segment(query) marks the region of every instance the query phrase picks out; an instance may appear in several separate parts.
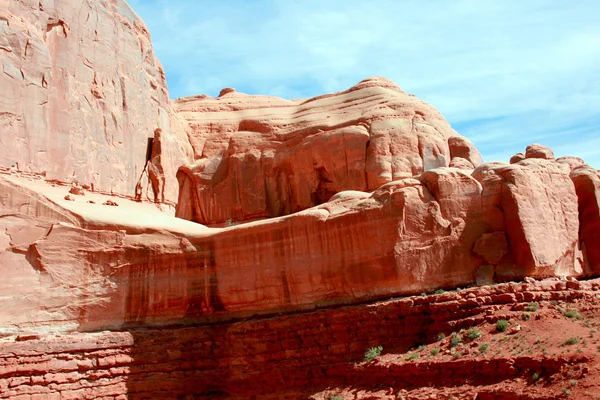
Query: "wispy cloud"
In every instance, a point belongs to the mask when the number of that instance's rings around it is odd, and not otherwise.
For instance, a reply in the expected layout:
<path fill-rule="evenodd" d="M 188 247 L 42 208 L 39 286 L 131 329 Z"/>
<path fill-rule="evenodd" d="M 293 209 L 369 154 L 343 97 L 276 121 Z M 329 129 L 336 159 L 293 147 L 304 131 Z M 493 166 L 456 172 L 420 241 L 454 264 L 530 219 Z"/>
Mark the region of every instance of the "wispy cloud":
<path fill-rule="evenodd" d="M 285 0 L 130 0 L 130 4 L 149 26 L 157 54 L 164 65 L 173 97 L 203 93 L 215 96 L 224 87 L 234 87 L 243 92 L 268 94 L 289 98 L 306 97 L 345 89 L 370 76 L 381 75 L 396 81 L 403 89 L 429 102 L 439 109 L 459 132 L 472 139 L 488 160 L 506 159 L 534 141 L 551 145 L 557 155 L 580 155 L 596 168 L 600 168 L 600 40 L 600 3 L 595 0 L 520 1 L 516 0 L 432 0 L 425 2 L 389 0 L 305 0 L 296 2 Z"/>

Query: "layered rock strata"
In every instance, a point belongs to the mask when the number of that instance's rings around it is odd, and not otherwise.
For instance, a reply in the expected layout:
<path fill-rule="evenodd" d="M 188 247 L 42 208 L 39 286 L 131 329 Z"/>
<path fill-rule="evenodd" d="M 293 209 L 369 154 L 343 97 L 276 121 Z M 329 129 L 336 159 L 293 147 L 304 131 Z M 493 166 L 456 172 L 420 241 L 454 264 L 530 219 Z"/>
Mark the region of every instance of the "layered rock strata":
<path fill-rule="evenodd" d="M 308 398 L 312 393 L 344 385 L 380 388 L 382 383 L 395 390 L 423 387 L 446 387 L 487 385 L 495 383 L 505 385 L 513 379 L 527 382 L 533 371 L 543 371 L 544 378 L 566 367 L 581 364 L 588 370 L 594 355 L 589 351 L 575 355 L 531 354 L 493 356 L 500 344 L 493 344 L 485 360 L 477 359 L 477 348 L 461 358 L 444 357 L 387 366 L 376 363 L 361 364 L 365 350 L 381 344 L 386 353 L 403 353 L 418 343 L 435 343 L 440 332 L 448 335 L 461 329 L 495 322 L 500 318 L 508 318 L 513 326 L 517 326 L 523 309 L 529 302 L 537 302 L 545 309 L 553 309 L 551 302 L 570 303 L 593 315 L 600 307 L 597 296 L 600 286 L 599 280 L 583 282 L 551 280 L 536 282 L 507 284 L 430 296 L 419 296 L 367 305 L 209 327 L 52 335 L 26 335 L 0 340 L 3 351 L 0 355 L 0 398 L 20 399 L 33 398 L 60 399 L 177 399 L 187 396 L 201 398 Z M 587 390 L 600 390 L 597 384 Z M 535 341 L 535 337 L 527 337 L 523 340 Z"/>
<path fill-rule="evenodd" d="M 597 274 L 596 234 L 598 173 L 585 166 L 572 169 L 569 163 L 533 158 L 513 164 L 487 163 L 472 171 L 449 168 L 432 169 L 420 175 L 386 184 L 373 192 L 343 191 L 320 205 L 291 215 L 222 229 L 206 227 L 162 214 L 151 206 L 121 199 L 117 208 L 108 207 L 107 197 L 93 192 L 66 201 L 67 188 L 14 175 L 0 179 L 8 199 L 3 204 L 4 250 L 0 253 L 6 273 L 13 278 L 4 283 L 2 329 L 8 333 L 31 329 L 85 330 L 222 321 L 273 313 L 292 312 L 342 304 L 351 304 L 424 291 L 523 278 L 557 276 L 587 277 Z"/>

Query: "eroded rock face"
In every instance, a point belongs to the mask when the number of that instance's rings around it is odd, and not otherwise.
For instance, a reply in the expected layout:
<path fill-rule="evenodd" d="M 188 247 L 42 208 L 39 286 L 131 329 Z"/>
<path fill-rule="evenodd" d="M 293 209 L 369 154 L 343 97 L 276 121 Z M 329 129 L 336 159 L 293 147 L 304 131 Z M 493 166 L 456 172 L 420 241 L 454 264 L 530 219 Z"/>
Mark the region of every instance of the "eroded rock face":
<path fill-rule="evenodd" d="M 263 314 L 311 309 L 318 305 L 349 304 L 405 293 L 415 293 L 440 287 L 451 287 L 471 283 L 480 261 L 469 251 L 482 232 L 481 225 L 470 217 L 480 214 L 477 198 L 481 190 L 479 183 L 461 170 L 441 168 L 429 171 L 418 180 L 409 178 L 385 185 L 373 193 L 341 192 L 322 205 L 285 217 L 224 229 L 209 229 L 187 222 L 198 229 L 161 232 L 156 228 L 124 225 L 124 218 L 137 203 L 119 199 L 119 208 L 106 207 L 96 194 L 95 204 L 87 203 L 83 196 L 71 202 L 61 199 L 62 191 L 45 189 L 46 196 L 55 196 L 24 212 L 31 213 L 18 221 L 2 220 L 7 236 L 1 256 L 16 258 L 21 276 L 31 276 L 31 280 L 18 287 L 13 284 L 5 288 L 2 307 L 13 312 L 5 312 L 2 321 L 4 328 L 12 332 L 32 326 L 49 326 L 56 330 L 93 330 L 134 326 L 221 320 Z M 62 212 L 54 214 L 73 222 L 61 225 L 49 221 L 39 227 L 34 218 L 45 205 L 57 202 Z M 11 298 L 36 304 L 26 316 L 18 313 L 26 304 L 6 303 Z M 131 218 L 140 221 L 152 219 L 151 215 L 139 214 Z M 105 219 L 95 221 L 92 216 L 101 211 Z M 56 312 L 47 313 L 49 303 Z M 16 235 L 17 229 L 28 233 Z M 7 184 L 19 181 L 12 177 Z"/>
<path fill-rule="evenodd" d="M 45 174 L 48 179 L 81 182 L 100 190 L 133 196 L 136 185 L 145 167 L 149 138 L 154 138 L 157 130 L 162 131 L 160 142 L 168 142 L 170 160 L 161 160 L 167 170 L 170 181 L 160 187 L 161 193 L 150 193 L 149 197 L 175 205 L 178 189 L 175 180 L 176 167 L 188 161 L 185 132 L 172 114 L 164 73 L 153 53 L 149 34 L 143 23 L 123 0 L 107 1 L 44 0 L 39 2 L 13 0 L 0 3 L 7 8 L 0 8 L 0 41 L 2 73 L 0 79 L 2 98 L 0 104 L 0 166 L 18 166 L 19 170 Z"/>
<path fill-rule="evenodd" d="M 191 126 L 190 140 L 194 149 L 195 163 L 182 169 L 179 174 L 180 192 L 177 216 L 204 224 L 218 224 L 229 220 L 240 221 L 285 215 L 324 203 L 336 193 L 346 190 L 371 191 L 389 182 L 417 175 L 426 170 L 448 166 L 455 157 L 455 165 L 466 168 L 480 165 L 482 161 L 479 153 L 468 140 L 459 136 L 433 107 L 405 93 L 394 83 L 381 77 L 364 80 L 347 91 L 305 100 L 286 100 L 264 96 L 251 96 L 225 89 L 217 99 L 203 96 L 180 99 L 175 104 L 176 110 Z"/>
<path fill-rule="evenodd" d="M 578 244 L 579 221 L 575 188 L 571 180 L 568 166 L 552 161 L 541 159 L 526 159 L 510 165 L 499 163 L 483 164 L 473 174 L 482 184 L 491 209 L 497 215 L 489 214 L 506 233 L 511 250 L 510 259 L 497 269 L 497 273 L 509 277 L 523 275 L 539 276 L 580 274 L 584 272 L 579 261 Z"/>
<path fill-rule="evenodd" d="M 538 144 L 532 144 L 526 148 L 525 158 L 536 158 L 549 160 L 553 160 L 555 159 L 553 151 L 549 147 Z"/>
<path fill-rule="evenodd" d="M 578 169 L 571 173 L 568 165 L 555 161 L 529 158 L 516 164 L 492 163 L 482 165 L 472 172 L 448 167 L 429 170 L 414 178 L 406 178 L 388 183 L 373 192 L 346 191 L 335 194 L 328 202 L 291 215 L 217 230 L 167 216 L 163 222 L 158 221 L 158 210 L 151 214 L 132 201 L 120 199 L 116 208 L 101 205 L 109 203 L 98 194 L 73 195 L 73 202 L 61 199 L 72 187 L 45 188 L 14 176 L 4 182 L 13 199 L 38 199 L 34 202 L 14 201 L 5 205 L 0 257 L 11 263 L 5 273 L 21 280 L 4 285 L 1 307 L 5 309 L 2 321 L 5 331 L 16 332 L 32 326 L 63 330 L 86 330 L 221 321 L 258 315 L 305 310 L 320 306 L 355 303 L 412 293 L 535 276 L 585 276 L 597 274 L 596 223 L 600 216 L 597 206 L 597 171 Z M 29 303 L 28 315 L 18 312 Z"/>
<path fill-rule="evenodd" d="M 600 173 L 596 170 L 590 167 L 582 167 L 574 170 L 570 175 L 574 183 L 578 197 L 581 243 L 588 263 L 594 274 L 600 273 Z"/>
<path fill-rule="evenodd" d="M 456 134 L 439 113 L 384 78 L 370 78 L 341 93 L 294 101 L 242 94 L 227 88 L 216 99 L 203 96 L 181 99 L 171 111 L 160 67 L 153 58 L 145 28 L 124 2 L 81 3 L 82 15 L 66 3 L 42 2 L 36 5 L 14 0 L 5 11 L 4 87 L 19 100 L 2 107 L 18 107 L 6 114 L 10 135 L 21 135 L 25 140 L 6 141 L 1 154 L 26 157 L 17 167 L 0 169 L 0 271 L 8 278 L 1 283 L 0 332 L 86 330 L 222 321 L 341 304 L 351 304 L 438 289 L 533 276 L 586 276 L 598 274 L 599 174 L 572 156 L 555 160 L 550 148 L 534 144 L 508 163 L 486 163 L 468 140 Z M 127 191 L 139 188 L 139 167 L 146 159 L 151 200 L 167 204 L 177 196 L 177 219 L 159 212 L 154 206 L 108 195 L 102 188 Z M 49 178 L 62 176 L 74 166 L 78 184 L 62 186 Z M 251 219 L 264 219 L 222 229 L 205 227 L 189 221 L 233 224 Z M 124 52 L 107 60 L 87 53 L 108 48 Z M 12 65 L 22 69 L 21 81 L 5 72 Z M 46 177 L 23 173 L 24 166 L 37 173 L 47 163 Z M 80 165 L 75 153 L 86 150 L 85 163 Z M 98 121 L 114 121 L 97 134 Z M 30 149 L 40 149 L 32 159 Z M 130 72 L 124 79 L 111 80 Z"/>
<path fill-rule="evenodd" d="M 571 279 L 600 274 L 600 175 L 575 156 L 555 160 L 551 149 L 534 144 L 505 163 L 484 163 L 471 142 L 455 133 L 439 113 L 384 78 L 368 79 L 346 91 L 302 101 L 243 95 L 228 87 L 215 99 L 204 96 L 182 99 L 171 109 L 162 70 L 153 56 L 147 31 L 124 1 L 0 1 L 0 50 L 4 75 L 0 74 L 0 261 L 0 334 L 10 346 L 0 359 L 0 397 L 148 397 L 225 394 L 234 388 L 242 398 L 270 385 L 301 387 L 307 382 L 295 362 L 310 359 L 306 373 L 316 378 L 340 374 L 337 361 L 334 372 L 323 370 L 323 349 L 341 360 L 363 352 L 368 340 L 409 346 L 427 334 L 456 331 L 478 311 L 504 303 L 563 299 L 599 288 L 598 284 Z M 489 284 L 510 279 L 527 279 L 518 290 L 513 284 L 440 295 L 438 302 L 423 296 L 282 318 L 251 319 L 338 305 L 350 305 L 447 288 Z M 569 276 L 569 281 L 552 280 L 536 288 L 529 276 Z M 270 363 L 272 355 L 291 363 L 274 377 Z M 176 219 L 143 199 L 178 207 Z M 191 221 L 213 224 L 228 222 L 228 228 L 209 228 Z M 101 332 L 48 337 L 59 332 Z M 256 364 L 267 371 L 257 380 Z M 455 311 L 469 306 L 469 318 Z M 163 328 L 205 324 L 200 328 Z M 423 372 L 413 368 L 407 377 Z"/>

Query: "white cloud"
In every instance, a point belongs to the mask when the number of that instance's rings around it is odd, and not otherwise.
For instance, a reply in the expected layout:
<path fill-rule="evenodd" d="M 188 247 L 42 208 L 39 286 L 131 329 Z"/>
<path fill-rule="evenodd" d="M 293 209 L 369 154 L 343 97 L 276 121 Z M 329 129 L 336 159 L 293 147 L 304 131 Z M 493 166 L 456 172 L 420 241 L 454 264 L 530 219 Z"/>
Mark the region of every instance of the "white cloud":
<path fill-rule="evenodd" d="M 404 89 L 431 103 L 442 112 L 458 131 L 473 139 L 488 160 L 500 154 L 513 154 L 532 142 L 539 141 L 552 145 L 556 153 L 586 154 L 586 160 L 599 169 L 600 153 L 588 147 L 600 133 L 600 9 L 598 0 L 541 0 L 524 2 L 515 0 L 432 0 L 425 2 L 389 0 L 305 0 L 301 1 L 277 0 L 169 0 L 130 0 L 131 5 L 145 20 L 153 36 L 156 52 L 165 66 L 172 95 L 176 97 L 202 93 L 216 96 L 222 87 L 236 87 L 239 91 L 276 95 L 289 98 L 311 96 L 344 89 L 369 76 L 382 75 L 394 80 Z"/>

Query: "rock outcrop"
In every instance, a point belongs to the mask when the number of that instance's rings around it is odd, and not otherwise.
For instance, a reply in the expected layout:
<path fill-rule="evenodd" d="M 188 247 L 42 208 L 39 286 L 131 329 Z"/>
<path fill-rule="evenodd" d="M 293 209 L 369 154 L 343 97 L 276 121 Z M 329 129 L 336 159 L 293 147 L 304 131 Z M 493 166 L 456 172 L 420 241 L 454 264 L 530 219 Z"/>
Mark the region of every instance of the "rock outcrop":
<path fill-rule="evenodd" d="M 33 4 L 14 0 L 4 10 L 4 74 L 0 83 L 16 101 L 6 102 L 6 141 L 1 149 L 0 270 L 9 278 L 2 282 L 0 330 L 8 334 L 29 331 L 90 331 L 161 325 L 207 323 L 356 303 L 433 290 L 535 276 L 590 276 L 598 273 L 598 174 L 579 159 L 566 157 L 556 160 L 551 150 L 537 143 L 512 160 L 513 164 L 483 163 L 480 154 L 468 140 L 456 133 L 436 110 L 382 77 L 367 79 L 344 92 L 299 100 L 245 95 L 227 87 L 217 98 L 199 96 L 177 100 L 171 108 L 163 72 L 153 55 L 146 27 L 124 2 L 83 2 L 78 9 L 68 1 Z M 177 219 L 162 212 L 147 201 L 176 206 Z M 198 223 L 227 225 L 223 228 L 208 228 Z M 146 194 L 139 176 L 146 171 Z M 14 68 L 23 72 L 14 76 L 7 72 Z"/>
<path fill-rule="evenodd" d="M 555 157 L 551 149 L 535 143 L 506 163 L 484 162 L 474 145 L 454 131 L 433 107 L 402 91 L 395 83 L 383 78 L 370 78 L 343 92 L 298 101 L 246 95 L 226 87 L 217 98 L 198 96 L 170 102 L 163 71 L 154 57 L 146 28 L 123 0 L 0 1 L 0 50 L 3 72 L 0 76 L 0 251 L 0 334 L 6 354 L 0 354 L 0 398 L 147 398 L 155 394 L 256 396 L 267 384 L 279 389 L 287 383 L 295 390 L 308 382 L 345 382 L 357 373 L 350 365 L 339 371 L 340 360 L 360 352 L 376 338 L 390 346 L 431 339 L 425 334 L 469 325 L 447 321 L 485 312 L 486 316 L 468 323 L 482 323 L 504 304 L 532 301 L 595 299 L 598 283 L 575 280 L 600 275 L 600 174 L 577 157 Z M 404 298 L 384 307 L 363 304 L 396 297 L 520 279 L 528 280 L 523 287 L 508 285 L 475 289 L 467 294 L 442 294 L 442 306 L 423 297 Z M 405 380 L 426 371 L 431 377 L 453 364 L 448 361 L 402 375 Z M 525 359 L 509 375 L 516 378 L 546 361 Z M 553 278 L 533 291 L 532 278 Z M 549 360 L 558 370 L 570 362 L 558 357 Z M 276 377 L 268 373 L 272 365 L 286 365 Z M 511 360 L 496 360 L 498 368 L 508 369 Z M 178 349 L 170 346 L 182 331 Z M 347 374 L 342 381 L 330 378 L 337 373 Z M 366 336 L 355 325 L 370 326 Z M 494 372 L 487 369 L 483 379 L 493 379 Z"/>
<path fill-rule="evenodd" d="M 39 1 L 11 0 L 0 5 L 0 42 L 2 73 L 0 77 L 0 137 L 0 166 L 14 166 L 22 171 L 40 173 L 53 180 L 72 181 L 90 185 L 99 190 L 133 196 L 137 183 L 145 169 L 148 156 L 152 157 L 150 140 L 155 139 L 169 149 L 162 153 L 162 165 L 173 179 L 160 186 L 143 184 L 159 191 L 147 194 L 150 198 L 175 205 L 178 192 L 174 175 L 169 170 L 187 162 L 191 154 L 184 124 L 172 113 L 163 69 L 154 56 L 148 30 L 124 0 L 107 1 L 77 0 L 60 1 L 50 0 Z M 149 171 L 156 175 L 155 181 L 160 181 L 162 171 Z"/>
<path fill-rule="evenodd" d="M 560 398 L 565 385 L 571 387 L 573 398 L 580 399 L 575 392 L 600 395 L 600 384 L 597 379 L 598 363 L 595 346 L 577 346 L 581 351 L 566 354 L 561 344 L 572 335 L 588 336 L 590 329 L 561 315 L 553 305 L 585 308 L 590 321 L 600 310 L 599 281 L 565 282 L 547 280 L 520 284 L 504 284 L 435 295 L 410 297 L 372 304 L 318 311 L 313 313 L 239 322 L 227 325 L 48 335 L 25 334 L 0 340 L 0 399 L 42 398 L 47 399 L 90 399 L 101 398 L 134 399 L 179 399 L 188 397 L 219 399 L 331 398 L 345 387 L 356 388 L 344 399 L 354 399 L 358 390 L 372 389 L 380 394 L 358 398 L 392 398 L 403 390 L 430 390 L 429 395 L 416 398 L 431 398 L 431 392 L 453 390 L 455 397 L 468 393 L 471 399 L 481 392 L 489 398 L 518 399 Z M 499 318 L 507 319 L 511 326 L 522 326 L 522 337 L 506 336 L 493 331 L 493 326 Z M 485 337 L 471 342 L 464 332 L 462 345 L 450 346 L 451 334 L 471 327 Z M 363 362 L 365 350 L 381 345 L 384 353 L 371 362 Z M 522 321 L 523 309 L 534 301 L 540 308 L 529 321 Z M 536 372 L 543 377 L 539 385 L 531 384 L 531 376 Z M 566 375 L 562 382 L 550 378 L 561 371 Z M 517 351 L 513 346 L 527 346 L 527 353 Z M 320 391 L 329 392 L 320 398 L 311 396 Z M 568 383 L 575 378 L 580 380 L 575 388 Z M 425 351 L 415 345 L 431 343 Z M 490 348 L 485 354 L 479 347 L 484 344 Z M 432 348 L 441 349 L 440 355 L 431 353 Z M 553 329 L 535 329 L 537 324 Z M 526 396 L 531 391 L 542 396 Z M 449 336 L 440 341 L 440 334 Z"/>
<path fill-rule="evenodd" d="M 175 102 L 176 111 L 191 125 L 190 139 L 194 150 L 194 164 L 181 169 L 179 176 L 180 188 L 177 216 L 207 225 L 288 215 L 326 202 L 335 194 L 345 190 L 372 191 L 387 183 L 417 175 L 426 170 L 448 166 L 452 162 L 460 168 L 473 168 L 483 163 L 480 154 L 468 140 L 458 135 L 434 108 L 411 95 L 405 94 L 395 83 L 383 78 L 371 78 L 363 81 L 346 91 L 304 100 L 287 100 L 264 96 L 251 96 L 225 89 L 218 98 L 199 96 L 180 99 Z"/>
<path fill-rule="evenodd" d="M 6 332 L 47 329 L 95 331 L 99 329 L 222 321 L 343 304 L 351 304 L 426 291 L 529 277 L 569 276 L 584 277 L 597 274 L 598 177 L 595 170 L 580 167 L 571 172 L 568 164 L 545 159 L 526 159 L 515 164 L 487 163 L 472 171 L 444 167 L 386 184 L 371 193 L 346 190 L 331 197 L 328 202 L 294 214 L 225 228 L 211 228 L 165 215 L 150 206 L 125 199 L 114 201 L 97 192 L 63 198 L 73 187 L 51 186 L 43 181 L 14 176 L 0 180 L 11 201 L 5 203 L 3 224 L 6 234 L 1 258 L 6 260 L 7 273 L 14 277 L 4 288 L 2 324 Z"/>
<path fill-rule="evenodd" d="M 571 173 L 571 178 L 575 184 L 576 192 L 578 197 L 581 247 L 582 247 L 588 263 L 594 274 L 600 273 L 600 172 L 592 168 L 584 167 L 576 169 Z"/>

